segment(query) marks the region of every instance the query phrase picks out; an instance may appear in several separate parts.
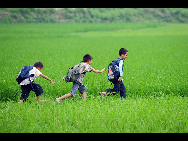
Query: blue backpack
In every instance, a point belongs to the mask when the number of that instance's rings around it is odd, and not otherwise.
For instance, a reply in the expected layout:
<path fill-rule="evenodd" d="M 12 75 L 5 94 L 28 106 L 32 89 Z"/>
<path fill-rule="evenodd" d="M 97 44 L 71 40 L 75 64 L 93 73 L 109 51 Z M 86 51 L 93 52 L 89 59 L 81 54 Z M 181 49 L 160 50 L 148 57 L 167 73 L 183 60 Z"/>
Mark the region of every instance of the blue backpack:
<path fill-rule="evenodd" d="M 120 58 L 117 58 L 117 60 L 114 60 L 109 64 L 108 69 L 108 80 L 113 83 L 113 82 L 118 81 L 118 80 L 120 76 L 119 68 L 119 64 Z"/>
<path fill-rule="evenodd" d="M 24 80 L 30 77 L 32 75 L 29 75 L 29 71 L 34 68 L 32 67 L 34 66 L 28 65 L 27 65 L 22 68 L 17 76 L 16 80 L 18 83 L 19 84 Z"/>

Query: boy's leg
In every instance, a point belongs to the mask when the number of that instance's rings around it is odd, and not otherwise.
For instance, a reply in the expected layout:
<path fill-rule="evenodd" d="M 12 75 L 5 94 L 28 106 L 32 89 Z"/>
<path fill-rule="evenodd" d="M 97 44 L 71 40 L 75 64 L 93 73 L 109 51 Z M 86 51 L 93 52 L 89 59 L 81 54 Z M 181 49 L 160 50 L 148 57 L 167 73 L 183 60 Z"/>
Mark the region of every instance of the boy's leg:
<path fill-rule="evenodd" d="M 112 83 L 114 84 L 114 88 L 112 89 L 108 89 L 104 90 L 107 92 L 102 92 L 103 94 L 107 94 L 107 96 L 112 95 L 114 95 L 118 93 L 119 91 L 120 84 L 118 80 L 117 82 Z"/>
<path fill-rule="evenodd" d="M 28 98 L 30 91 L 30 89 L 28 85 L 21 85 L 22 95 L 21 94 L 20 102 L 22 102 L 26 101 L 27 97 Z"/>
<path fill-rule="evenodd" d="M 41 101 L 39 100 L 40 96 L 37 96 L 37 100 L 35 101 Z"/>
<path fill-rule="evenodd" d="M 82 95 L 83 98 L 86 102 L 86 91 L 88 88 L 82 84 L 79 84 L 79 91 Z"/>
<path fill-rule="evenodd" d="M 123 98 L 121 97 L 126 98 L 126 88 L 121 80 L 120 87 L 120 97 Z"/>
<path fill-rule="evenodd" d="M 42 87 L 38 84 L 34 82 L 33 81 L 32 85 L 34 89 L 35 95 L 36 93 L 37 100 L 35 101 L 42 101 L 40 100 L 39 100 L 40 96 L 43 92 L 43 91 Z M 31 86 L 32 92 L 33 90 Z"/>
<path fill-rule="evenodd" d="M 55 99 L 58 101 L 60 101 L 66 98 L 74 96 L 73 95 L 69 93 L 64 95 L 61 97 Z"/>
<path fill-rule="evenodd" d="M 83 92 L 82 96 L 85 102 L 86 100 L 86 91 L 84 91 L 84 94 Z"/>
<path fill-rule="evenodd" d="M 77 83 L 73 82 L 73 86 L 71 92 L 62 96 L 63 97 L 56 98 L 56 101 L 60 101 L 66 98 L 70 97 L 75 96 L 76 93 L 79 87 L 79 85 Z"/>

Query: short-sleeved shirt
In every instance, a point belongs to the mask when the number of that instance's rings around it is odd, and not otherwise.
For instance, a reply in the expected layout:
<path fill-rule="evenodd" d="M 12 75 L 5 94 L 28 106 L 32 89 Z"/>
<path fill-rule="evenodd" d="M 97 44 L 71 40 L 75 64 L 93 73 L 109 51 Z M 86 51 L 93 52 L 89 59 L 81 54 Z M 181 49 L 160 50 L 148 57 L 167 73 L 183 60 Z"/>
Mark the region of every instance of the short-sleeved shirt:
<path fill-rule="evenodd" d="M 123 68 L 124 64 L 123 66 L 124 62 L 122 59 L 120 59 L 119 64 L 119 68 L 120 76 L 123 76 Z"/>
<path fill-rule="evenodd" d="M 89 64 L 85 63 L 81 63 L 81 67 L 80 68 L 79 73 L 81 73 L 80 77 L 76 80 L 82 84 L 82 82 L 86 73 L 86 72 L 90 72 L 95 68 L 92 68 Z M 79 65 L 79 64 L 78 63 L 78 65 Z"/>
<path fill-rule="evenodd" d="M 37 67 L 32 67 L 34 68 L 29 71 L 29 75 L 33 74 L 30 78 L 31 82 L 33 82 L 36 78 L 34 77 L 39 77 L 42 73 L 37 69 L 35 68 Z M 19 84 L 22 85 L 26 85 L 30 84 L 29 78 L 28 78 L 24 80 Z"/>
<path fill-rule="evenodd" d="M 124 63 L 123 59 L 117 58 L 117 59 L 119 62 L 119 69 L 120 75 L 119 80 L 122 75 L 123 77 L 123 71 Z"/>

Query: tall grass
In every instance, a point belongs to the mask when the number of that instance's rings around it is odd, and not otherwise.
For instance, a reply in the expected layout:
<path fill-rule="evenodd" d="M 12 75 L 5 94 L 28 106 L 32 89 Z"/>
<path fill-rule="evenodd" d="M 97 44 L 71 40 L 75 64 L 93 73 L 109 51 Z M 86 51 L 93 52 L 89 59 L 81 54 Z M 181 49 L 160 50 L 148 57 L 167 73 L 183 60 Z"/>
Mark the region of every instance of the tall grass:
<path fill-rule="evenodd" d="M 1 50 L 0 55 L 1 64 L 0 83 L 0 96 L 1 100 L 0 107 L 0 121 L 1 132 L 186 132 L 188 128 L 187 123 L 187 100 L 188 88 L 187 74 L 188 66 L 187 62 L 188 26 L 187 24 L 137 24 L 115 24 L 111 24 L 7 24 L 0 24 L 0 46 Z M 129 51 L 128 57 L 125 61 L 123 79 L 127 92 L 127 99 L 123 100 L 119 98 L 119 95 L 102 98 L 98 96 L 98 92 L 113 87 L 107 79 L 107 71 L 101 74 L 87 73 L 82 83 L 88 87 L 87 94 L 87 102 L 84 102 L 78 92 L 76 96 L 65 100 L 60 104 L 54 102 L 55 98 L 70 92 L 73 83 L 66 83 L 61 81 L 62 77 L 66 75 L 68 69 L 81 61 L 83 56 L 87 53 L 93 55 L 93 62 L 92 67 L 99 69 L 106 68 L 111 61 L 119 57 L 118 50 L 123 47 Z M 44 66 L 42 73 L 51 78 L 57 84 L 53 85 L 43 78 L 37 78 L 35 82 L 39 83 L 45 91 L 40 98 L 48 101 L 37 103 L 35 102 L 36 98 L 33 92 L 30 93 L 29 99 L 26 103 L 18 104 L 21 93 L 19 92 L 15 99 L 14 95 L 20 88 L 16 81 L 16 76 L 22 67 L 26 65 L 32 65 L 38 61 L 43 62 Z"/>
<path fill-rule="evenodd" d="M 187 109 L 185 108 L 187 105 L 187 98 L 170 96 L 161 97 L 153 98 L 155 97 L 145 98 L 138 98 L 136 99 L 130 98 L 126 100 L 122 100 L 118 98 L 110 97 L 105 97 L 104 101 L 101 97 L 97 96 L 96 95 L 94 99 L 89 97 L 86 103 L 81 98 L 73 99 L 68 99 L 64 100 L 62 104 L 55 103 L 53 99 L 47 98 L 48 102 L 41 102 L 36 104 L 35 97 L 31 96 L 30 100 L 26 103 L 21 104 L 17 103 L 13 103 L 13 101 L 1 103 L 1 132 L 24 132 L 28 133 L 49 132 L 64 132 L 62 133 L 71 132 L 93 132 L 97 133 L 102 132 L 111 132 L 113 133 L 130 132 L 187 132 L 188 127 L 187 124 Z"/>

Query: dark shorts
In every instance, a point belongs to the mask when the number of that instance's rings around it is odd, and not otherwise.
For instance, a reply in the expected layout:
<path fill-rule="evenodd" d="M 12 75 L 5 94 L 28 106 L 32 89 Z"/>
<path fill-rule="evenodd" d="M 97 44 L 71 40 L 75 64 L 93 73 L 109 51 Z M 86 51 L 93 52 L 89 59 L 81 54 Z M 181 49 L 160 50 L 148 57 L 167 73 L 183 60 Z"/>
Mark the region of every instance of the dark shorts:
<path fill-rule="evenodd" d="M 126 87 L 124 85 L 122 81 L 117 81 L 112 84 L 114 84 L 114 88 L 112 89 L 107 89 L 105 90 L 108 96 L 110 95 L 114 95 L 120 92 L 120 97 L 123 98 L 121 97 L 126 98 Z"/>
<path fill-rule="evenodd" d="M 20 100 L 26 100 L 28 98 L 30 91 L 34 91 L 36 95 L 36 96 L 40 96 L 43 92 L 43 91 L 42 87 L 38 84 L 34 82 L 32 84 L 33 88 L 32 89 L 31 84 L 25 85 L 21 85 L 22 94 Z"/>
<path fill-rule="evenodd" d="M 88 88 L 79 82 L 78 81 L 74 81 L 76 82 L 73 82 L 73 86 L 71 91 L 70 94 L 74 96 L 75 96 L 75 95 L 77 91 L 78 89 L 80 93 L 83 94 L 85 90 L 86 91 Z"/>

